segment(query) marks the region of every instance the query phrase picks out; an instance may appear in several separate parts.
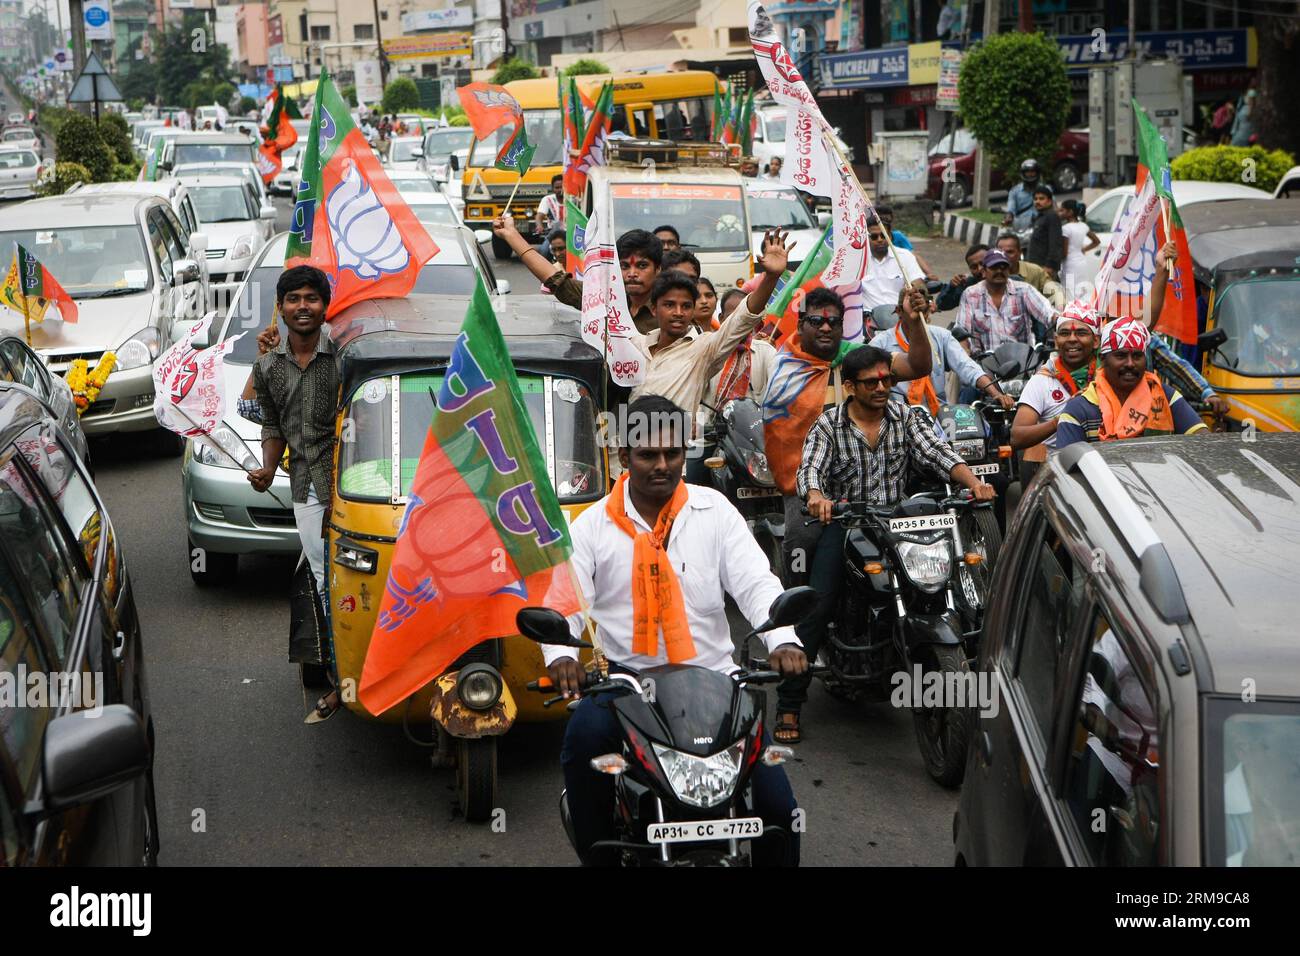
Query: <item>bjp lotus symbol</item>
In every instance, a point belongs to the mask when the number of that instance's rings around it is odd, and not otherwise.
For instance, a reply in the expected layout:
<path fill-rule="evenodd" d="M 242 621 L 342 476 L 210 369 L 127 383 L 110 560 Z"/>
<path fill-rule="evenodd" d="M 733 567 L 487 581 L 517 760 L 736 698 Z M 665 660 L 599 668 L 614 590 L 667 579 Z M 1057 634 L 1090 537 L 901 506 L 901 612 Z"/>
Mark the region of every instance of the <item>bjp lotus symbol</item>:
<path fill-rule="evenodd" d="M 399 273 L 408 267 L 410 257 L 399 232 L 386 209 L 360 174 L 354 162 L 348 159 L 341 182 L 326 198 L 326 214 L 334 242 L 338 268 L 351 270 L 361 279 L 372 280 L 384 273 Z"/>

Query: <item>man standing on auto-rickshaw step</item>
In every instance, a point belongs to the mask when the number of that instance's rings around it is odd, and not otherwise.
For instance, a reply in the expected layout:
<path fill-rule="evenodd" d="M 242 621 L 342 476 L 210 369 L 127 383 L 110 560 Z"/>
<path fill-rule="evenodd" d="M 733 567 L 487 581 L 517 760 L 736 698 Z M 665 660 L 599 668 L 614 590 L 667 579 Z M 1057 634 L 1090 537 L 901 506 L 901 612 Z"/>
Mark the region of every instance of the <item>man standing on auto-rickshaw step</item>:
<path fill-rule="evenodd" d="M 276 302 L 288 334 L 275 346 L 257 359 L 253 369 L 254 386 L 262 418 L 262 466 L 248 474 L 249 483 L 260 493 L 269 490 L 287 445 L 291 456 L 290 478 L 295 522 L 322 607 L 325 593 L 325 559 L 323 529 L 331 495 L 335 421 L 339 384 L 333 344 L 323 326 L 331 291 L 325 272 L 310 266 L 297 266 L 283 271 L 276 285 Z M 338 704 L 337 690 L 319 701 L 314 717 L 321 720 L 331 715 Z"/>

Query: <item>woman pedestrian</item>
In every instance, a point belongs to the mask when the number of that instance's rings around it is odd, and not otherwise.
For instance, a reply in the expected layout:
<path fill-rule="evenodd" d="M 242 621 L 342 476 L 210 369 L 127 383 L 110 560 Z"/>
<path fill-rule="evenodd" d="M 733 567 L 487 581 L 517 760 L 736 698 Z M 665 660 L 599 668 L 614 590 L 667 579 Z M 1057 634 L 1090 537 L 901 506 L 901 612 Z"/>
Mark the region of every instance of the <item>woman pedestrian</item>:
<path fill-rule="evenodd" d="M 717 297 L 716 290 L 712 282 L 708 278 L 701 276 L 697 282 L 699 297 L 697 301 L 697 311 L 694 321 L 696 328 L 701 332 L 707 332 L 717 328 L 719 324 L 717 316 Z"/>
<path fill-rule="evenodd" d="M 1086 205 L 1073 199 L 1063 201 L 1060 205 L 1061 228 L 1064 245 L 1064 257 L 1061 269 L 1061 283 L 1065 288 L 1067 300 L 1079 298 L 1082 293 L 1075 288 L 1085 271 L 1085 254 L 1100 244 L 1099 238 L 1086 222 Z"/>

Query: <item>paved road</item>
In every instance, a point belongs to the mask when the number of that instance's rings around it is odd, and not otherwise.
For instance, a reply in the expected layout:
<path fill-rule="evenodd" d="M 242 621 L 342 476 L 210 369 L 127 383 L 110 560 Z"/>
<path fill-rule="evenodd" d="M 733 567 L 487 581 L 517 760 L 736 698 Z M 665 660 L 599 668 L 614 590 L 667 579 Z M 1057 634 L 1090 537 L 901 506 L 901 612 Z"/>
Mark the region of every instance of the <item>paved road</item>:
<path fill-rule="evenodd" d="M 97 479 L 126 552 L 141 615 L 158 744 L 157 780 L 163 864 L 301 865 L 354 864 L 549 864 L 574 862 L 555 811 L 561 784 L 558 760 L 561 727 L 519 725 L 505 737 L 501 753 L 501 803 L 506 812 L 505 833 L 464 823 L 454 812 L 453 774 L 432 769 L 426 752 L 406 740 L 400 729 L 364 722 L 345 712 L 318 726 L 301 723 L 309 705 L 285 656 L 289 562 L 264 558 L 242 559 L 237 585 L 202 591 L 189 581 L 178 460 L 156 458 L 142 438 L 122 436 L 93 444 Z M 806 739 L 789 769 L 795 792 L 807 813 L 804 864 L 949 865 L 955 794 L 935 786 L 924 773 L 909 715 L 885 704 L 854 707 L 833 700 L 817 686 L 805 713 Z M 527 288 L 524 271 L 516 262 L 501 270 L 520 289 Z M 935 267 L 949 252 L 925 246 Z"/>

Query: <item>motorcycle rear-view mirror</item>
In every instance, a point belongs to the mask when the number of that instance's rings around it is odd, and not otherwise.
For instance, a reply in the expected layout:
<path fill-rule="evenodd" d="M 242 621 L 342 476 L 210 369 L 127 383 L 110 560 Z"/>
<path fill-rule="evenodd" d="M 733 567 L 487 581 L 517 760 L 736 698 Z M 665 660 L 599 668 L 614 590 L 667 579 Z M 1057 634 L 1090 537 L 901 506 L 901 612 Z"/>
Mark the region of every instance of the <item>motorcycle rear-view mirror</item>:
<path fill-rule="evenodd" d="M 1225 330 L 1221 327 L 1199 334 L 1197 341 L 1198 347 L 1204 351 L 1211 351 L 1222 347 L 1228 341 L 1228 336 Z"/>
<path fill-rule="evenodd" d="M 516 621 L 520 634 L 538 643 L 578 648 L 590 648 L 592 644 L 573 638 L 566 618 L 553 609 L 544 607 L 526 607 L 517 612 Z"/>
<path fill-rule="evenodd" d="M 801 586 L 785 590 L 775 599 L 769 610 L 768 620 L 754 632 L 761 633 L 781 627 L 791 626 L 799 622 L 812 612 L 818 600 L 818 593 L 813 587 Z"/>

